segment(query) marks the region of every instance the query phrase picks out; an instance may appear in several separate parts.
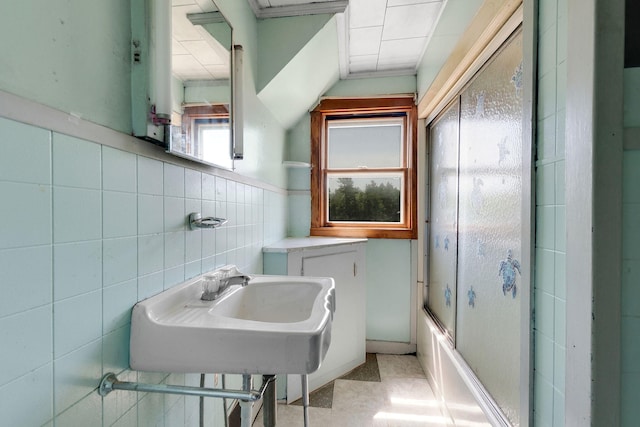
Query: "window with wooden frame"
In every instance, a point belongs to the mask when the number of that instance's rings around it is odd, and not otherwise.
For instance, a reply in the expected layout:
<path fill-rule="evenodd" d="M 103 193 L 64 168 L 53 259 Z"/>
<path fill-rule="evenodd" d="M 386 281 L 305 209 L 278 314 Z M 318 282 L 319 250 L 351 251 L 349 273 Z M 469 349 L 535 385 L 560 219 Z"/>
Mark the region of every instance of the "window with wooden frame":
<path fill-rule="evenodd" d="M 182 124 L 185 137 L 184 147 L 181 151 L 190 156 L 195 157 L 213 165 L 227 169 L 233 169 L 233 162 L 231 157 L 229 112 L 227 104 L 215 104 L 203 106 L 185 106 L 182 118 Z"/>
<path fill-rule="evenodd" d="M 417 234 L 416 178 L 417 160 L 417 110 L 412 96 L 400 97 L 331 99 L 325 99 L 311 113 L 311 198 L 312 202 L 311 235 L 320 236 L 415 239 Z"/>

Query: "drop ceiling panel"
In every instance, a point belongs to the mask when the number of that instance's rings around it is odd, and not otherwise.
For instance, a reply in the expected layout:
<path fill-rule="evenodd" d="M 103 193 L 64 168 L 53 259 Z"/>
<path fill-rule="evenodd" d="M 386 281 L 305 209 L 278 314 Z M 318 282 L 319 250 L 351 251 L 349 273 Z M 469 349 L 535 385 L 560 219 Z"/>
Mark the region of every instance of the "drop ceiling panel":
<path fill-rule="evenodd" d="M 195 57 L 198 62 L 203 65 L 208 65 L 223 64 L 227 61 L 225 57 L 220 57 L 210 44 L 203 40 L 198 40 L 196 41 L 185 41 L 181 43 L 184 47 L 191 55 Z"/>
<path fill-rule="evenodd" d="M 401 6 L 418 4 L 423 3 L 440 3 L 443 1 L 441 0 L 388 0 L 387 2 L 387 6 L 390 7 Z"/>
<path fill-rule="evenodd" d="M 297 5 L 313 3 L 322 3 L 327 2 L 333 0 L 316 0 L 312 1 L 306 0 L 269 0 L 265 2 L 270 3 L 270 6 L 275 7 L 291 5 Z M 266 0 L 258 0 L 262 4 Z"/>
<path fill-rule="evenodd" d="M 300 5 L 314 3 L 319 3 L 328 2 L 334 0 L 315 0 L 311 1 L 307 0 L 256 0 L 260 7 L 263 8 L 285 6 L 296 5 Z"/>
<path fill-rule="evenodd" d="M 395 64 L 402 64 L 413 63 L 414 68 L 420 56 L 422 48 L 426 42 L 426 38 L 411 38 L 413 39 L 408 39 L 385 41 L 382 42 L 380 50 L 378 64 L 388 66 Z"/>
<path fill-rule="evenodd" d="M 211 0 L 191 0 L 191 1 L 199 6 L 202 12 L 213 12 L 218 11 L 218 9 L 214 2 Z M 189 1 L 187 0 L 178 0 L 181 1 Z"/>
<path fill-rule="evenodd" d="M 184 81 L 187 80 L 209 80 L 213 78 L 211 74 L 191 55 L 172 55 L 172 70 L 174 75 L 178 78 Z"/>
<path fill-rule="evenodd" d="M 200 13 L 201 11 L 200 7 L 194 4 L 195 5 L 181 6 L 176 6 L 172 8 L 172 34 L 175 39 L 179 41 L 192 40 L 201 40 L 201 35 L 197 28 L 187 19 L 186 15 L 189 13 Z"/>
<path fill-rule="evenodd" d="M 375 27 L 368 27 L 352 29 L 349 34 L 350 46 L 350 54 L 355 56 L 364 55 L 375 55 L 379 52 L 383 26 L 377 26 Z"/>
<path fill-rule="evenodd" d="M 406 6 L 389 7 L 387 10 L 382 39 L 387 40 L 405 39 L 428 36 L 431 32 L 439 14 L 442 4 L 440 1 L 435 3 L 425 3 Z"/>
<path fill-rule="evenodd" d="M 229 73 L 229 52 L 223 47 L 201 26 L 195 26 L 185 17 L 189 13 L 200 13 L 217 11 L 215 4 L 210 0 L 172 0 L 172 71 L 175 77 L 184 81 L 197 80 L 228 79 Z"/>
<path fill-rule="evenodd" d="M 218 64 L 214 65 L 205 65 L 204 67 L 207 72 L 211 75 L 213 79 L 218 80 L 229 80 L 229 65 L 225 64 Z"/>
<path fill-rule="evenodd" d="M 379 72 L 388 71 L 392 71 L 396 72 L 401 71 L 407 74 L 414 74 L 415 70 L 415 61 L 411 60 L 406 62 L 396 61 L 392 63 L 386 64 L 380 62 L 375 70 Z"/>
<path fill-rule="evenodd" d="M 350 28 L 358 28 L 376 26 L 382 26 L 385 20 L 386 6 L 386 0 L 350 0 L 349 5 Z"/>
<path fill-rule="evenodd" d="M 172 55 L 188 55 L 189 53 L 184 47 L 181 43 L 174 38 L 172 38 Z"/>
<path fill-rule="evenodd" d="M 351 56 L 349 62 L 350 71 L 353 73 L 374 72 L 377 68 L 378 55 L 377 54 L 373 55 Z"/>
<path fill-rule="evenodd" d="M 474 10 L 465 14 L 473 14 L 482 0 L 350 0 L 346 13 L 345 36 L 341 38 L 345 50 L 346 74 L 394 70 L 402 73 L 415 72 L 424 52 L 432 52 L 425 48 L 441 15 L 441 8 L 452 5 L 462 10 Z M 217 10 L 212 0 L 172 0 L 174 35 L 173 47 L 175 55 L 191 55 L 192 59 L 179 58 L 173 61 L 180 68 L 182 75 L 193 79 L 214 78 L 221 74 L 224 66 L 213 65 L 215 55 L 223 56 L 216 45 L 211 44 L 212 37 L 201 27 L 192 25 L 186 18 L 186 13 L 208 12 Z M 325 3 L 333 0 L 249 0 L 253 5 L 265 9 L 273 7 L 296 6 L 314 3 Z M 440 26 L 437 31 L 447 33 L 453 27 L 458 28 L 461 24 L 454 20 L 463 12 L 457 12 L 448 14 L 454 16 Z M 190 63 L 195 69 L 189 73 L 187 69 Z M 187 45 L 178 42 L 198 41 Z M 212 50 L 206 53 L 207 43 Z M 461 21 L 468 22 L 468 18 Z"/>

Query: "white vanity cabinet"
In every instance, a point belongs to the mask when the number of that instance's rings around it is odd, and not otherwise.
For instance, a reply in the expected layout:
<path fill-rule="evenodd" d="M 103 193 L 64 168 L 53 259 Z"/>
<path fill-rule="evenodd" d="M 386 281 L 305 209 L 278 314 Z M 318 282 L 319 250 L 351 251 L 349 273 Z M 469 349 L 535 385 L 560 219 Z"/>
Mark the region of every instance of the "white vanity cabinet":
<path fill-rule="evenodd" d="M 366 325 L 365 262 L 366 239 L 317 238 L 292 238 L 281 241 L 263 248 L 264 274 L 327 277 L 334 277 L 336 289 L 336 305 L 331 332 L 331 344 L 319 370 L 309 375 L 309 391 L 314 390 L 350 371 L 364 362 L 366 342 L 365 329 Z M 299 375 L 288 375 L 285 391 L 283 381 L 278 381 L 279 397 L 286 395 L 288 403 L 301 397 L 301 379 Z"/>

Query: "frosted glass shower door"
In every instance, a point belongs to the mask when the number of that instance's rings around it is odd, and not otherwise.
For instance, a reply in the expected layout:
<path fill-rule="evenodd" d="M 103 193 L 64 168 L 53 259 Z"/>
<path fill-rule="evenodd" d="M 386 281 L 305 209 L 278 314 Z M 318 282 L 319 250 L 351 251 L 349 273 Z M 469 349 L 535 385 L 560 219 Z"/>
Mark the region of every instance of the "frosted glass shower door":
<path fill-rule="evenodd" d="M 429 308 L 441 323 L 452 340 L 454 336 L 456 304 L 457 232 L 458 153 L 459 117 L 459 103 L 456 99 L 439 117 L 431 126 L 429 135 L 431 168 L 430 178 L 431 192 L 429 207 L 430 236 L 429 241 L 429 269 L 428 294 Z"/>
<path fill-rule="evenodd" d="M 522 35 L 517 34 L 488 62 L 461 94 L 460 101 L 459 211 L 458 262 L 458 297 L 456 327 L 456 348 L 513 424 L 517 426 L 520 418 L 520 359 L 521 353 L 520 292 L 529 286 L 522 283 L 520 262 L 522 251 L 522 221 L 523 137 L 522 132 L 523 106 L 521 92 L 522 70 Z"/>

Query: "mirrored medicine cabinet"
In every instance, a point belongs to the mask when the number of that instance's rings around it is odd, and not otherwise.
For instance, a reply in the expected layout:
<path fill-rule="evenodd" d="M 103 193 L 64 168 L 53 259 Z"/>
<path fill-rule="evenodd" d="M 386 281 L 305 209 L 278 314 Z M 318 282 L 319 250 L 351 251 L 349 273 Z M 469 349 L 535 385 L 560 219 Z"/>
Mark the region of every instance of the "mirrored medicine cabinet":
<path fill-rule="evenodd" d="M 233 44 L 233 29 L 213 0 L 200 0 L 186 4 L 181 0 L 132 0 L 133 60 L 132 78 L 134 135 L 165 147 L 169 153 L 192 160 L 230 170 L 234 168 L 234 160 L 243 159 L 242 126 L 242 47 Z M 147 88 L 147 95 L 143 101 L 136 91 L 137 83 L 143 83 Z M 146 61 L 148 67 L 135 66 Z M 140 30 L 140 22 L 146 23 Z M 148 45 L 148 54 L 143 50 Z"/>

